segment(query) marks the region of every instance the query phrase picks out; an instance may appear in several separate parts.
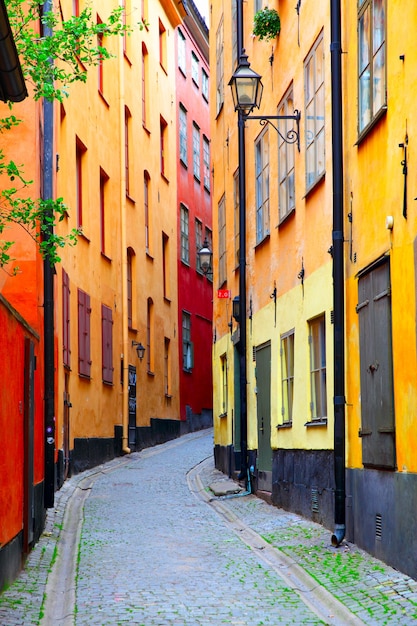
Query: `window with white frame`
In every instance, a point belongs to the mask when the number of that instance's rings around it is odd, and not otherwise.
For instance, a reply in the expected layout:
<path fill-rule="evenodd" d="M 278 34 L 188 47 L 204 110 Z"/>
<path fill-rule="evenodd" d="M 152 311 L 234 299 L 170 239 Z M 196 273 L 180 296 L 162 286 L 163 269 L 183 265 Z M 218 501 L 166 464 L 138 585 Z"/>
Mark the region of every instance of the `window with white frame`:
<path fill-rule="evenodd" d="M 291 212 L 295 209 L 295 171 L 294 167 L 295 155 L 295 144 L 284 140 L 293 127 L 293 120 L 283 119 L 279 121 L 279 128 L 280 134 L 278 138 L 278 168 L 279 190 L 279 221 L 283 219 Z M 294 109 L 292 88 L 290 89 L 284 97 L 278 108 L 278 115 L 283 116 L 294 115 Z"/>
<path fill-rule="evenodd" d="M 293 415 L 294 381 L 294 332 L 293 330 L 281 336 L 281 346 L 280 350 L 281 356 L 281 378 L 282 400 L 281 415 L 282 413 L 282 423 L 287 424 L 292 423 Z"/>
<path fill-rule="evenodd" d="M 200 129 L 197 124 L 193 123 L 193 173 L 195 178 L 200 181 L 201 173 L 200 169 L 201 169 L 200 138 Z"/>
<path fill-rule="evenodd" d="M 310 370 L 311 400 L 310 408 L 312 420 L 319 420 L 327 417 L 327 398 L 326 375 L 326 349 L 325 326 L 325 316 L 323 315 L 309 321 Z"/>
<path fill-rule="evenodd" d="M 239 192 L 239 170 L 238 168 L 234 174 L 233 181 L 233 191 L 234 213 L 234 222 L 235 262 L 237 268 L 240 261 L 239 257 L 240 251 L 240 215 Z"/>
<path fill-rule="evenodd" d="M 361 0 L 359 4 L 358 23 L 358 47 L 359 95 L 358 128 L 360 133 L 366 128 L 385 107 L 387 102 L 386 95 L 386 31 L 385 0 Z"/>
<path fill-rule="evenodd" d="M 256 189 L 256 243 L 261 242 L 269 233 L 269 142 L 269 138 L 268 129 L 264 129 L 266 130 L 260 135 L 255 144 L 255 167 Z"/>
<path fill-rule="evenodd" d="M 184 263 L 189 264 L 189 211 L 185 206 L 181 204 L 180 211 L 181 243 L 181 259 Z"/>
<path fill-rule="evenodd" d="M 203 176 L 204 186 L 207 191 L 210 191 L 210 143 L 207 137 L 203 135 Z"/>
<path fill-rule="evenodd" d="M 181 71 L 186 75 L 186 39 L 181 30 L 182 29 L 178 29 L 178 66 Z"/>
<path fill-rule="evenodd" d="M 218 114 L 223 106 L 224 98 L 224 28 L 223 17 L 222 15 L 216 34 L 216 114 Z"/>
<path fill-rule="evenodd" d="M 220 390 L 221 394 L 221 402 L 220 411 L 222 416 L 225 416 L 227 414 L 228 404 L 228 371 L 227 356 L 228 355 L 224 354 L 220 357 L 221 361 L 221 386 Z"/>
<path fill-rule="evenodd" d="M 179 114 L 179 133 L 180 155 L 180 159 L 186 166 L 188 162 L 187 141 L 187 112 L 185 108 L 180 103 Z"/>
<path fill-rule="evenodd" d="M 203 68 L 202 70 L 202 94 L 206 101 L 208 102 L 209 98 L 209 77 L 207 73 Z"/>
<path fill-rule="evenodd" d="M 226 221 L 225 200 L 225 196 L 223 196 L 220 201 L 218 205 L 218 231 L 219 235 L 218 266 L 219 284 L 221 285 L 225 282 L 227 277 L 226 254 Z"/>
<path fill-rule="evenodd" d="M 197 86 L 199 86 L 199 60 L 197 56 L 192 51 L 191 56 L 191 69 L 192 79 Z"/>
<path fill-rule="evenodd" d="M 191 314 L 183 310 L 182 315 L 182 341 L 183 363 L 183 369 L 188 372 L 191 372 L 193 367 L 193 345 L 191 341 Z"/>
<path fill-rule="evenodd" d="M 196 254 L 196 268 L 198 272 L 202 272 L 199 252 L 203 246 L 203 226 L 201 221 L 197 217 L 195 220 L 195 232 Z"/>
<path fill-rule="evenodd" d="M 305 119 L 306 157 L 306 187 L 308 191 L 324 174 L 325 170 L 325 102 L 324 79 L 324 53 L 323 34 L 321 34 L 314 45 L 306 59 L 304 66 L 305 86 Z"/>

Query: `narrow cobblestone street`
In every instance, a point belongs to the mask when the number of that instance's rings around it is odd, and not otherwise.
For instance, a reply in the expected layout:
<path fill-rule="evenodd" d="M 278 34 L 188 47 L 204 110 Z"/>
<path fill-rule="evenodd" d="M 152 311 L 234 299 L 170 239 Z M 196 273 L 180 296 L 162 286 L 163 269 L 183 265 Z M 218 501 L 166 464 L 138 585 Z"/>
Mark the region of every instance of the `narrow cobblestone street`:
<path fill-rule="evenodd" d="M 290 624 L 407 624 L 417 624 L 417 583 L 350 545 L 334 550 L 330 545 L 330 532 L 295 515 L 278 510 L 252 495 L 232 498 L 216 498 L 208 487 L 213 481 L 227 479 L 213 468 L 213 442 L 210 430 L 196 433 L 115 461 L 70 479 L 58 495 L 54 522 L 39 543 L 21 576 L 0 598 L 0 623 L 4 626 L 26 626 L 33 624 L 60 626 L 113 626 L 127 624 L 138 626 L 218 626 L 225 624 L 244 626 Z"/>

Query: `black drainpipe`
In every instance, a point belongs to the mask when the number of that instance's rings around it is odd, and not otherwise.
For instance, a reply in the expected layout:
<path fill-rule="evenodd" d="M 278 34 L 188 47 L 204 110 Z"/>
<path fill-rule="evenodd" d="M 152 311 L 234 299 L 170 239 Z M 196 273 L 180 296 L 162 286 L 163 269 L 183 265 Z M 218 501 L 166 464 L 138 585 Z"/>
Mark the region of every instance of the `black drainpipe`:
<path fill-rule="evenodd" d="M 332 151 L 333 173 L 333 230 L 332 235 L 333 253 L 334 339 L 334 464 L 335 486 L 335 529 L 331 541 L 334 546 L 339 546 L 345 535 L 345 500 L 346 496 L 345 477 L 345 388 L 344 337 L 345 333 L 344 324 L 344 245 L 343 222 L 343 153 L 342 120 L 341 39 L 341 15 L 340 0 L 331 0 L 331 65 Z"/>
<path fill-rule="evenodd" d="M 44 506 L 51 509 L 54 505 L 55 477 L 55 424 L 54 407 L 55 393 L 54 342 L 54 269 L 47 258 L 43 261 L 44 275 L 44 412 L 45 434 L 45 468 L 44 491 Z M 53 121 L 54 107 L 53 102 L 43 99 L 43 140 L 42 197 L 45 200 L 53 199 L 53 138 L 54 128 Z M 47 37 L 52 35 L 52 30 L 48 26 L 43 26 L 43 35 Z M 46 0 L 43 9 L 44 13 L 51 10 L 51 0 Z M 53 231 L 52 226 L 48 226 L 47 231 L 42 235 L 45 239 L 49 238 Z"/>

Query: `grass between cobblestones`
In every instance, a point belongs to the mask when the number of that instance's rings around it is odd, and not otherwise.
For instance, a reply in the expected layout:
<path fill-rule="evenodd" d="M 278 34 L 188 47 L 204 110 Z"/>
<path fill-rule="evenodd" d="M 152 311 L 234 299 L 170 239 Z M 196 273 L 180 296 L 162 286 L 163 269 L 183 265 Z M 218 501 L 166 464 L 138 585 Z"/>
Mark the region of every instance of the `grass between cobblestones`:
<path fill-rule="evenodd" d="M 405 584 L 403 575 L 398 575 L 398 586 L 395 579 L 396 571 L 364 553 L 355 546 L 351 547 L 347 544 L 338 548 L 333 548 L 320 539 L 323 529 L 319 527 L 303 526 L 302 523 L 263 534 L 264 540 L 291 558 L 314 578 L 317 582 L 336 597 L 366 623 L 376 623 L 382 626 L 386 624 L 404 624 L 417 622 L 417 602 L 410 597 L 411 593 L 416 598 L 417 586 L 411 578 L 409 585 Z"/>

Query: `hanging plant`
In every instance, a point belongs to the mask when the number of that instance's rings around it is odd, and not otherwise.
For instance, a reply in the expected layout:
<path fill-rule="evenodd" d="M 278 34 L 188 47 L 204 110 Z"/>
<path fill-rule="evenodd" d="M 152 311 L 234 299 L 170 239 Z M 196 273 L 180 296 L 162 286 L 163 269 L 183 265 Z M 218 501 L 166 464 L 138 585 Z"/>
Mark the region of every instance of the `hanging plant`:
<path fill-rule="evenodd" d="M 266 7 L 257 12 L 254 17 L 254 25 L 253 34 L 261 40 L 265 39 L 267 41 L 274 39 L 280 32 L 281 28 L 280 18 L 278 12 L 274 9 L 270 9 Z"/>

